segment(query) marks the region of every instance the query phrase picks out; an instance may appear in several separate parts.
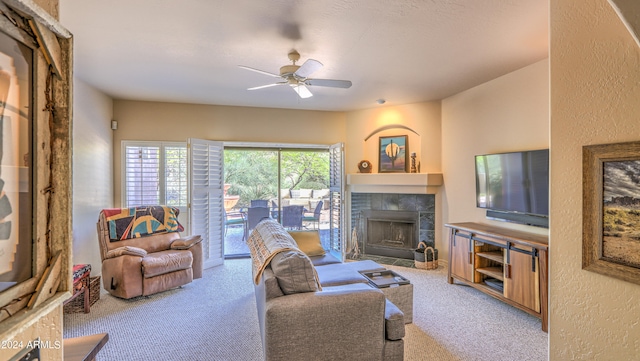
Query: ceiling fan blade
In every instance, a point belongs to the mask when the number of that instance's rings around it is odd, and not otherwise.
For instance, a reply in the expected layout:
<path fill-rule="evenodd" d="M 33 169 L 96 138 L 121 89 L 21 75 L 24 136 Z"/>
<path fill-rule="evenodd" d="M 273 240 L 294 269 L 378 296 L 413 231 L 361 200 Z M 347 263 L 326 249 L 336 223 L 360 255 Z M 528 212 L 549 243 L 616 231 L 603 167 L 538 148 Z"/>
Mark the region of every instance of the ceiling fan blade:
<path fill-rule="evenodd" d="M 288 83 L 284 82 L 279 82 L 277 83 L 276 83 L 260 86 L 249 88 L 246 90 L 254 90 L 266 88 L 280 85 L 284 85 Z"/>
<path fill-rule="evenodd" d="M 239 65 L 239 67 L 244 69 L 252 71 L 266 75 L 278 78 L 282 77 L 281 76 L 277 74 L 249 67 L 245 66 Z"/>
<path fill-rule="evenodd" d="M 313 96 L 313 95 L 309 90 L 304 84 L 301 83 L 296 85 L 291 85 L 291 86 L 296 92 L 300 97 L 304 99 Z"/>
<path fill-rule="evenodd" d="M 306 85 L 315 86 L 319 86 L 339 88 L 349 88 L 352 86 L 352 82 L 347 80 L 320 79 L 308 79 L 304 82 Z"/>
<path fill-rule="evenodd" d="M 313 73 L 323 67 L 323 64 L 316 60 L 312 59 L 307 59 L 294 74 L 296 77 L 301 78 L 306 78 Z"/>

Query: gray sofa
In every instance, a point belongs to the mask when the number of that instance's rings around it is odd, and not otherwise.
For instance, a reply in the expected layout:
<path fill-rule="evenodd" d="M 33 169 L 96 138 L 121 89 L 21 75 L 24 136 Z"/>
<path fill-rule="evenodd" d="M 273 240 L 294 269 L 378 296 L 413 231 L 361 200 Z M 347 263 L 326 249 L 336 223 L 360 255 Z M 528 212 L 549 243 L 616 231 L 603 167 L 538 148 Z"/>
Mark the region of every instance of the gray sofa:
<path fill-rule="evenodd" d="M 403 360 L 405 327 L 404 315 L 394 304 L 387 300 L 381 291 L 370 286 L 367 281 L 358 271 L 380 270 L 384 268 L 373 261 L 341 262 L 333 256 L 324 253 L 319 244 L 310 250 L 308 244 L 303 246 L 297 234 L 298 243 L 274 220 L 264 220 L 256 227 L 247 240 L 254 264 L 255 295 L 265 360 Z M 274 253 L 264 252 L 264 243 L 279 245 Z M 296 232 L 306 238 L 314 232 Z M 264 257 L 268 258 L 260 270 L 259 262 Z"/>

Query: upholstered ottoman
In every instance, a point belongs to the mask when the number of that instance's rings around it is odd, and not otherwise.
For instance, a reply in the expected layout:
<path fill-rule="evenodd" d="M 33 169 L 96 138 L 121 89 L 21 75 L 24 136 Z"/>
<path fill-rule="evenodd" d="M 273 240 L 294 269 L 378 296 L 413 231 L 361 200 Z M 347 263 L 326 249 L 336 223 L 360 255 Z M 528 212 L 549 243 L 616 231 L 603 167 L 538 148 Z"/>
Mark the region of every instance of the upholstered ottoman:
<path fill-rule="evenodd" d="M 380 289 L 388 300 L 397 306 L 404 314 L 404 319 L 405 323 L 412 323 L 413 315 L 413 286 L 407 278 L 391 270 L 383 269 L 382 270 L 370 271 L 359 271 L 368 281 L 368 283 L 371 287 Z"/>

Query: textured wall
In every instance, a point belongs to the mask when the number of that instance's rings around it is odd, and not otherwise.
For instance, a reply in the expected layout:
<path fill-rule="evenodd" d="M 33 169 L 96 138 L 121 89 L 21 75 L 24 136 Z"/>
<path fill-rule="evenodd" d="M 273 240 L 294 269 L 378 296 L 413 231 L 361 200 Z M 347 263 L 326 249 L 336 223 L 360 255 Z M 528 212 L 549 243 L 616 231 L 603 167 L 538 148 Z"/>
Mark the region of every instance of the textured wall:
<path fill-rule="evenodd" d="M 52 361 L 62 360 L 62 345 L 63 341 L 62 318 L 62 305 L 59 305 L 54 308 L 52 308 L 38 318 L 33 320 L 34 323 L 26 325 L 19 330 L 15 337 L 4 337 L 5 335 L 0 339 L 0 360 L 8 360 L 16 355 L 21 350 L 30 346 L 38 346 L 37 339 L 41 340 L 40 349 L 41 360 Z"/>
<path fill-rule="evenodd" d="M 550 55 L 551 91 L 551 150 L 550 317 L 550 360 L 637 360 L 640 353 L 640 286 L 590 272 L 581 269 L 582 225 L 582 181 L 581 150 L 584 145 L 622 142 L 640 139 L 640 123 L 637 116 L 640 103 L 640 49 L 606 0 L 552 0 L 551 5 L 551 42 Z"/>

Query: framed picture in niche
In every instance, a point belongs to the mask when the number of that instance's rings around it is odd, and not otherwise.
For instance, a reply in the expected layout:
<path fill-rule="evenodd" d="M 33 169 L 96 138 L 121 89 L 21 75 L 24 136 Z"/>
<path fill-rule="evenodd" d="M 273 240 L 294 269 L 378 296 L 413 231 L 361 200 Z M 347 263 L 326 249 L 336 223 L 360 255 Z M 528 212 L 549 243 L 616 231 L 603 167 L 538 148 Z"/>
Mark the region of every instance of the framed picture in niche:
<path fill-rule="evenodd" d="M 379 159 L 378 166 L 379 164 L 378 173 L 398 173 L 407 172 L 408 160 L 408 137 L 405 135 L 401 136 L 387 136 L 379 138 Z"/>

